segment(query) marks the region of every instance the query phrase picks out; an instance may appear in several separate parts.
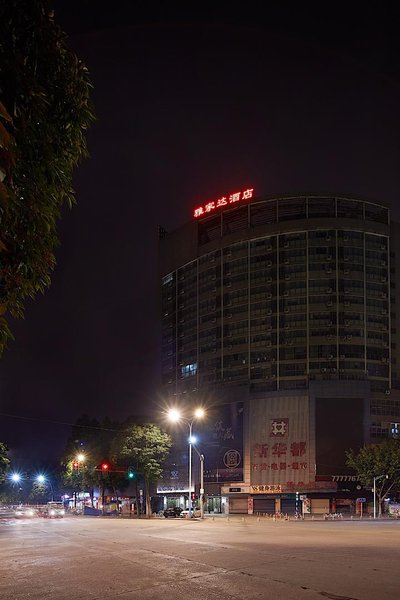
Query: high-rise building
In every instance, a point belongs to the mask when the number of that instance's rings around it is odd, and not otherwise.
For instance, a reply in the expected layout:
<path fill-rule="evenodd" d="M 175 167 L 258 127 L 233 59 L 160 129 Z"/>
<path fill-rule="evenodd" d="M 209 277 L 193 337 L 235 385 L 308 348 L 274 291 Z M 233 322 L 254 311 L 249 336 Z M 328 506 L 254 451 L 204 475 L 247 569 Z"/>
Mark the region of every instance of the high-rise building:
<path fill-rule="evenodd" d="M 193 220 L 174 232 L 160 234 L 160 256 L 162 299 L 162 390 L 164 397 L 187 403 L 206 398 L 214 403 L 243 405 L 243 450 L 226 448 L 223 458 L 227 478 L 217 481 L 231 512 L 271 512 L 295 507 L 300 495 L 314 512 L 350 507 L 355 510 L 355 496 L 360 495 L 360 486 L 346 466 L 345 451 L 393 434 L 400 419 L 399 291 L 396 287 L 396 272 L 400 250 L 400 227 L 391 222 L 389 209 L 383 204 L 346 196 L 303 195 L 259 198 L 249 189 L 211 201 L 194 210 Z M 239 484 L 234 469 L 242 469 Z"/>

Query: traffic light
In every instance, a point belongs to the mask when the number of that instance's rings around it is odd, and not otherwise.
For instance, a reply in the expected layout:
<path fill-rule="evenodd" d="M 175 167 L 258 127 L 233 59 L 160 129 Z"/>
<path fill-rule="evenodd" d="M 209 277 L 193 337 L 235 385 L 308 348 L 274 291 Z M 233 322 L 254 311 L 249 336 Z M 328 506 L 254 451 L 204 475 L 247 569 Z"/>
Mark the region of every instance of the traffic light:
<path fill-rule="evenodd" d="M 78 471 L 79 469 L 79 462 L 77 461 L 73 461 L 73 465 L 72 463 L 73 469 L 74 471 Z"/>
<path fill-rule="evenodd" d="M 127 471 L 128 479 L 132 480 L 136 478 L 136 474 L 134 469 L 132 468 L 134 467 L 128 467 L 128 473 Z"/>
<path fill-rule="evenodd" d="M 196 500 L 197 500 L 197 494 L 195 492 L 191 492 L 191 498 L 192 502 Z"/>
<path fill-rule="evenodd" d="M 106 472 L 108 472 L 109 468 L 109 464 L 107 462 L 103 462 L 101 465 L 101 469 L 103 473 Z"/>

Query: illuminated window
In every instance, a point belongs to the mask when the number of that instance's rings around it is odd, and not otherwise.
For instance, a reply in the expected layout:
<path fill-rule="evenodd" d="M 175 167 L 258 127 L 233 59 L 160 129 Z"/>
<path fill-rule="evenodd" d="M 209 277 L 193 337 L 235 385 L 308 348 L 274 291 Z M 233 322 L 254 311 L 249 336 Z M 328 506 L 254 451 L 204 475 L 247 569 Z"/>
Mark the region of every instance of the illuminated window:
<path fill-rule="evenodd" d="M 190 377 L 197 374 L 197 363 L 192 363 L 181 367 L 181 373 L 182 377 L 187 378 L 185 377 Z"/>
<path fill-rule="evenodd" d="M 173 280 L 173 274 L 171 273 L 162 278 L 162 284 L 165 285 L 169 283 Z"/>

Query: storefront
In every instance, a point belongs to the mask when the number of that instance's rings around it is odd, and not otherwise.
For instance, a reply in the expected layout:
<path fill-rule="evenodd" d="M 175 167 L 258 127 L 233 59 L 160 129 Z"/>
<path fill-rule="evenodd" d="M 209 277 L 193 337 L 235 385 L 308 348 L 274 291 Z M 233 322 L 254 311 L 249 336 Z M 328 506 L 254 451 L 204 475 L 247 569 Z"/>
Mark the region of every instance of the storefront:
<path fill-rule="evenodd" d="M 276 513 L 276 501 L 275 497 L 267 496 L 259 496 L 253 498 L 253 513 L 257 515 L 264 514 L 268 514 L 272 515 Z"/>
<path fill-rule="evenodd" d="M 328 498 L 310 498 L 310 513 L 313 515 L 322 515 L 330 512 L 330 499 Z"/>
<path fill-rule="evenodd" d="M 206 501 L 205 504 L 205 512 L 209 514 L 219 514 L 223 512 L 222 509 L 222 499 L 220 495 L 207 495 Z"/>
<path fill-rule="evenodd" d="M 229 507 L 229 514 L 248 514 L 248 494 L 244 495 L 239 495 L 231 496 L 227 499 L 226 506 Z"/>

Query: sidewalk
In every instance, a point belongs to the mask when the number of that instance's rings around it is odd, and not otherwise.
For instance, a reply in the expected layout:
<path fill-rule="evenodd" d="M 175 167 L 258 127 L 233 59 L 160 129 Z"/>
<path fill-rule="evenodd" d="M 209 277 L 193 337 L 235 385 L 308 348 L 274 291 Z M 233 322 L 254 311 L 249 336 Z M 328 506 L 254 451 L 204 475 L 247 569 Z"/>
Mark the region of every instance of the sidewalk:
<path fill-rule="evenodd" d="M 282 517 L 266 514 L 214 514 L 205 513 L 204 516 L 207 519 L 221 518 L 239 520 L 255 520 L 277 522 L 283 521 L 304 522 L 316 521 L 317 522 L 326 521 L 328 522 L 333 521 L 337 522 L 350 521 L 363 521 L 370 522 L 374 520 L 372 515 L 364 515 L 361 519 L 359 515 L 342 515 L 342 517 L 326 517 L 321 514 L 311 515 L 307 515 L 303 518 L 297 518 L 293 515 L 289 515 Z M 400 519 L 386 515 L 380 518 L 376 517 L 375 521 L 379 522 L 386 521 L 397 521 Z"/>

